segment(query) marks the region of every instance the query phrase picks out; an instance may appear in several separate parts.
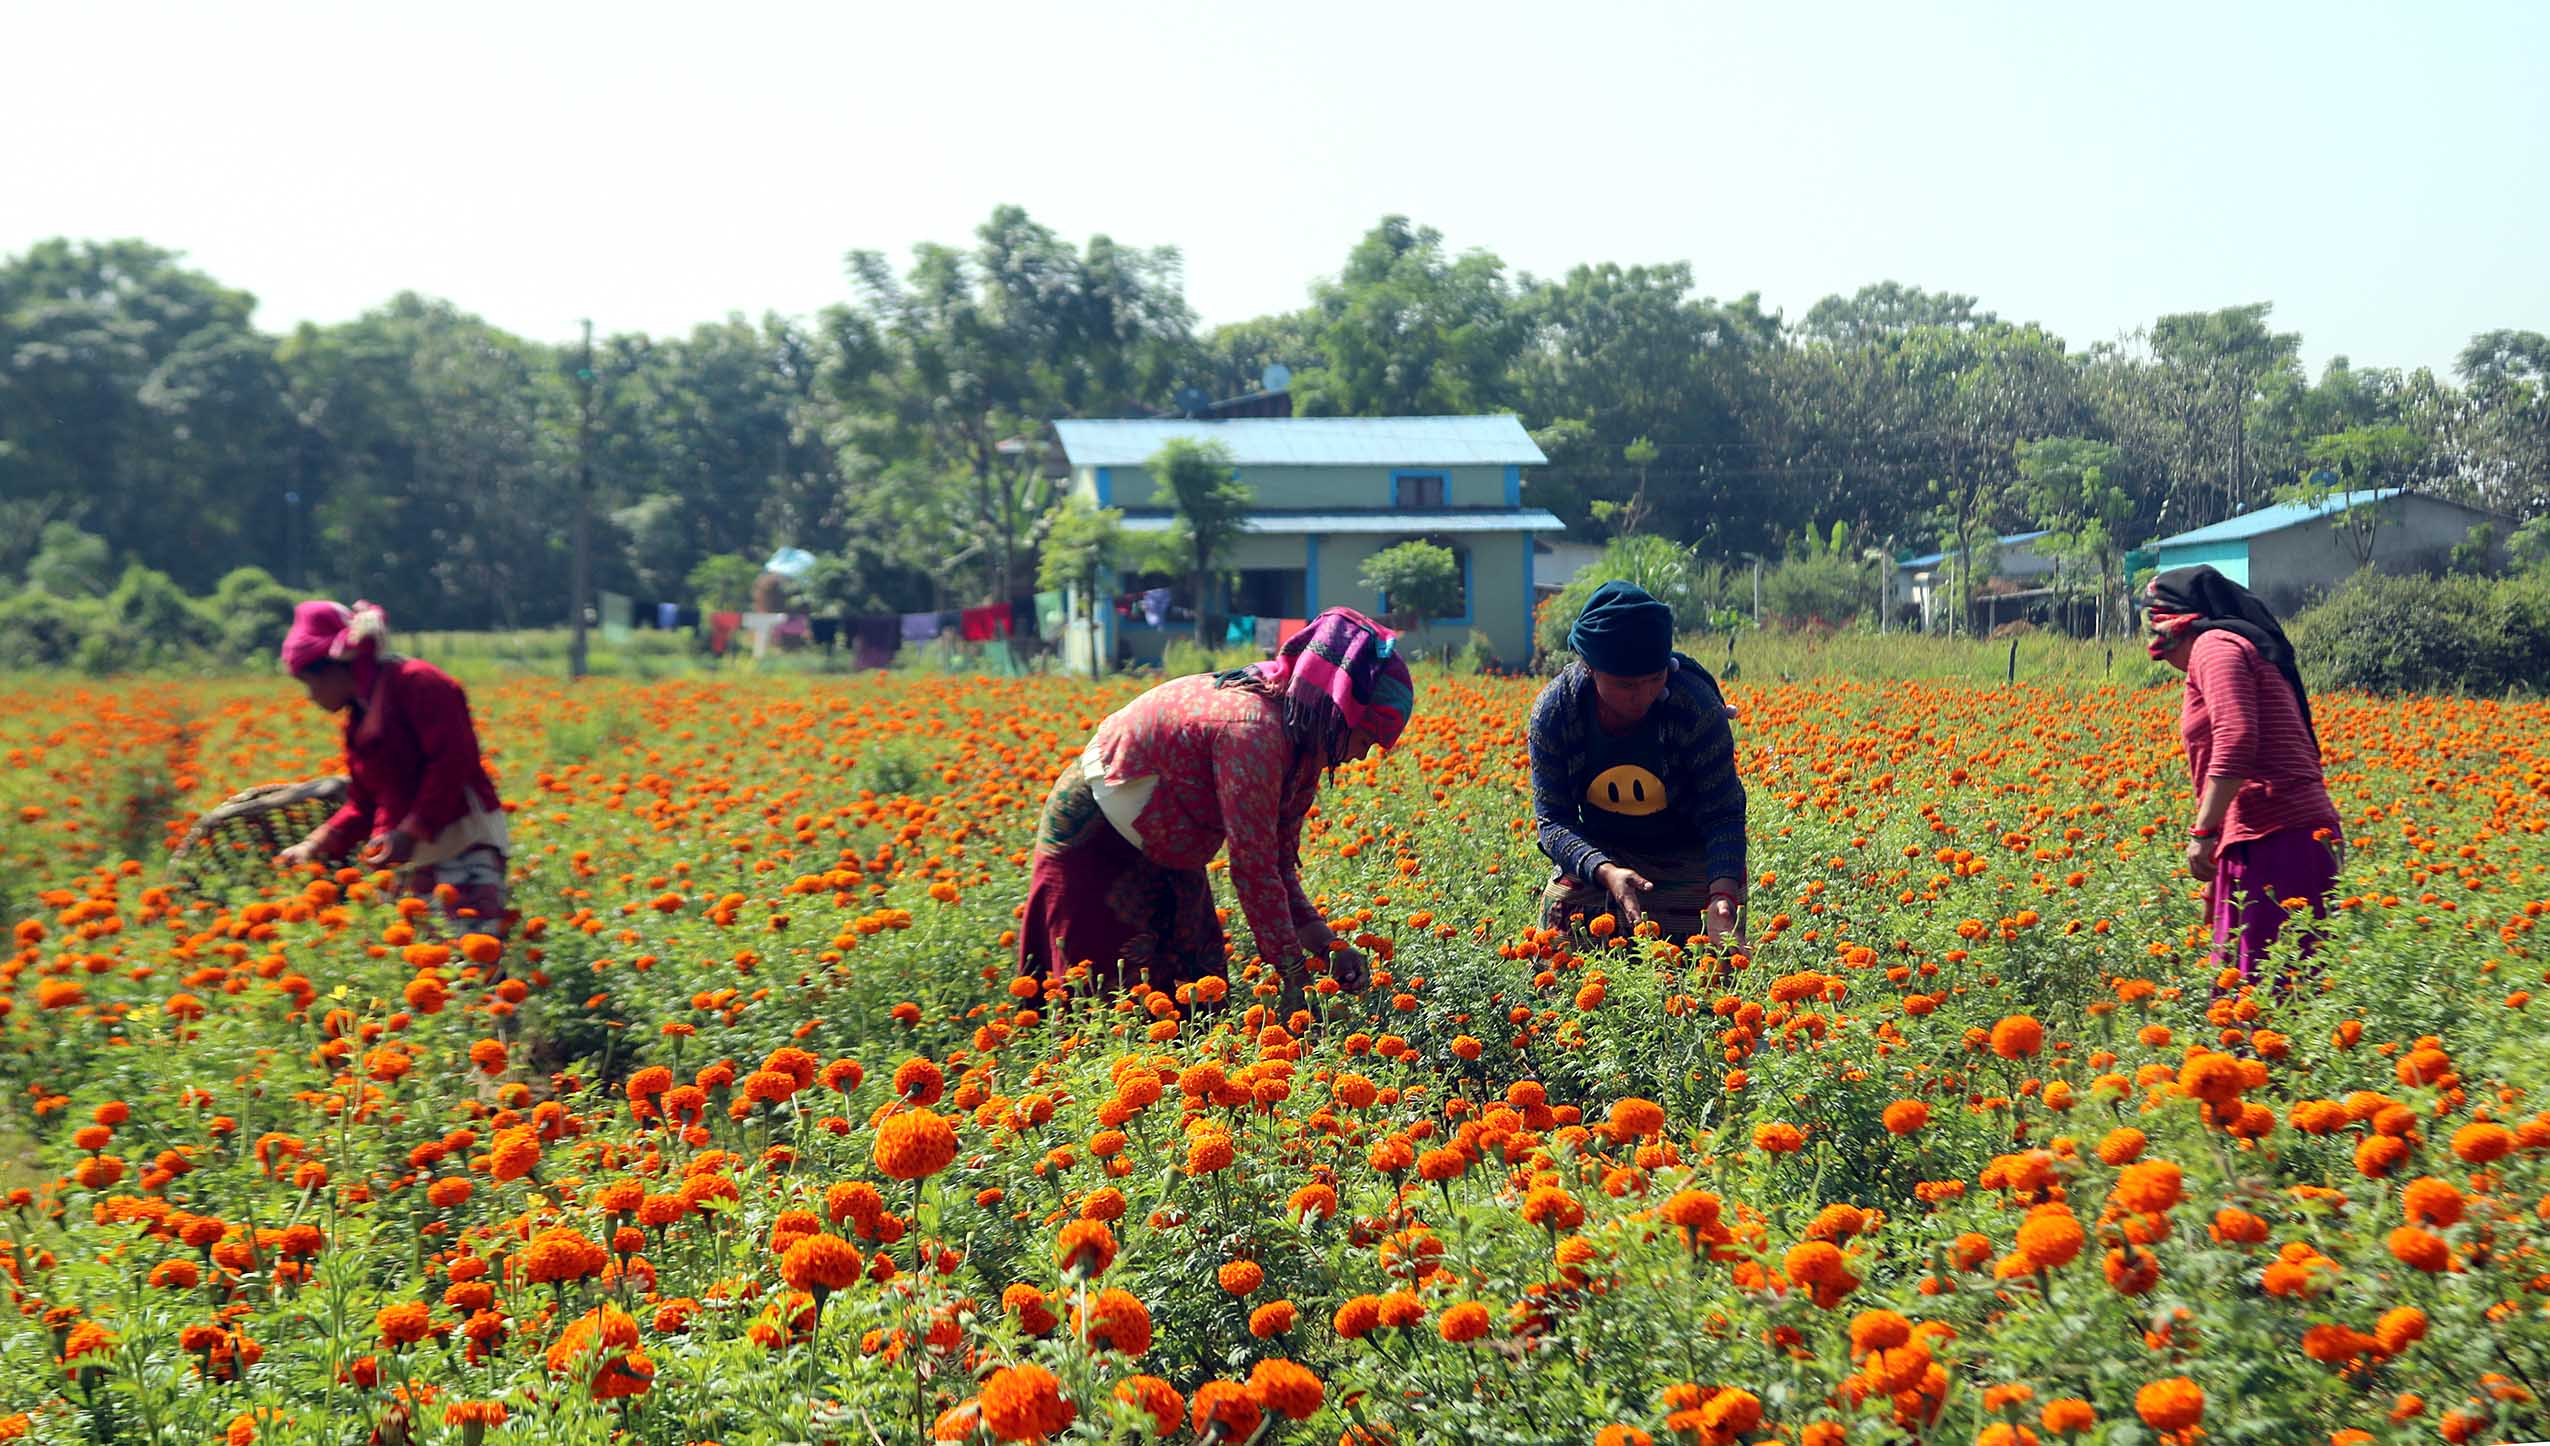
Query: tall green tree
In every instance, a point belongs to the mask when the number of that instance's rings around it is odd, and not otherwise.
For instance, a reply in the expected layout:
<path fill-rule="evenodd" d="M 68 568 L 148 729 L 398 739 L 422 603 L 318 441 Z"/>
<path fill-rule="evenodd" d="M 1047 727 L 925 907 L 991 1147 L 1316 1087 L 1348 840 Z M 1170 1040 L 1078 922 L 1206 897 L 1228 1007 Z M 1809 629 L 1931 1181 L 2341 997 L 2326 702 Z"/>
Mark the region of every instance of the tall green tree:
<path fill-rule="evenodd" d="M 2108 475 L 2118 458 L 2118 449 L 2108 443 L 2068 435 L 2020 443 L 2017 452 L 2020 498 L 2039 528 L 2048 532 L 2039 549 L 2063 559 L 2087 562 L 2097 578 L 2094 636 L 2105 639 L 2112 616 L 2118 611 L 2123 530 L 2133 517 L 2133 502 L 2123 486 Z"/>
<path fill-rule="evenodd" d="M 183 265 L 180 254 L 137 241 L 83 242 L 55 239 L 0 262 L 0 439 L 0 566 L 13 571 L 26 562 L 45 523 L 65 520 L 100 536 L 113 548 L 202 591 L 238 561 L 282 566 L 291 532 L 287 501 L 297 426 L 270 340 L 250 327 L 254 298 Z"/>
<path fill-rule="evenodd" d="M 1980 307 L 1976 297 L 1955 293 L 1935 293 L 1889 280 L 1861 287 L 1852 296 L 1828 295 L 1813 305 L 1798 325 L 1799 335 L 1810 340 L 1846 345 L 1897 336 L 1923 327 L 1973 331 L 1998 322 L 1996 314 Z"/>
<path fill-rule="evenodd" d="M 334 327 L 303 326 L 282 347 L 281 362 L 313 441 L 304 454 L 301 493 L 317 524 L 309 571 L 316 586 L 393 601 L 402 626 L 436 627 L 553 625 L 565 615 L 566 519 L 572 510 L 574 400 L 555 350 L 515 337 L 449 304 L 408 293 L 357 319 Z"/>
<path fill-rule="evenodd" d="M 1295 380 L 1296 405 L 1304 414 L 1374 416 L 1480 413 L 1501 410 L 1509 400 L 1510 368 L 1523 343 L 1525 327 L 1501 259 L 1482 249 L 1448 256 L 1440 233 L 1396 215 L 1385 218 L 1355 246 L 1339 276 L 1315 287 L 1312 311 L 1321 357 Z"/>
<path fill-rule="evenodd" d="M 836 443 L 878 459 L 875 486 L 937 493 L 967 539 L 933 560 L 937 573 L 968 566 L 986 599 L 1007 600 L 1032 573 L 1034 552 L 1061 473 L 1044 428 L 1057 417 L 1125 413 L 1167 392 L 1190 356 L 1192 318 L 1181 289 L 1181 262 L 1174 248 L 1127 249 L 1100 235 L 1077 250 L 1017 207 L 1002 207 L 979 229 L 971 250 L 925 243 L 901 277 L 876 251 L 852 252 L 849 264 L 858 299 L 827 313 L 824 391 L 842 410 Z"/>
<path fill-rule="evenodd" d="M 1226 445 L 1177 437 L 1165 443 L 1145 466 L 1157 490 L 1170 499 L 1174 515 L 1168 543 L 1169 554 L 1186 573 L 1197 618 L 1197 640 L 1201 645 L 1217 641 L 1206 634 L 1215 576 L 1226 568 L 1228 555 L 1241 536 L 1253 493 L 1235 476 L 1235 461 Z"/>

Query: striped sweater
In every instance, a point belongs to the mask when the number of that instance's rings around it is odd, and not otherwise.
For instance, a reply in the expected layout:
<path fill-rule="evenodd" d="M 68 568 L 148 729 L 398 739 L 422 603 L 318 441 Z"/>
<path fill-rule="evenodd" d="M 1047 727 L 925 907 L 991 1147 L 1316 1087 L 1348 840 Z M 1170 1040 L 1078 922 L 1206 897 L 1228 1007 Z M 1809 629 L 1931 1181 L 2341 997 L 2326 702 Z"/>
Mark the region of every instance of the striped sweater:
<path fill-rule="evenodd" d="M 2191 652 L 2182 708 L 2181 731 L 2196 790 L 2218 776 L 2244 779 L 2223 823 L 2220 844 L 2225 848 L 2290 828 L 2342 830 L 2342 822 L 2325 785 L 2317 743 L 2305 723 L 2291 685 L 2249 640 L 2227 631 L 2209 631 L 2198 636 Z"/>

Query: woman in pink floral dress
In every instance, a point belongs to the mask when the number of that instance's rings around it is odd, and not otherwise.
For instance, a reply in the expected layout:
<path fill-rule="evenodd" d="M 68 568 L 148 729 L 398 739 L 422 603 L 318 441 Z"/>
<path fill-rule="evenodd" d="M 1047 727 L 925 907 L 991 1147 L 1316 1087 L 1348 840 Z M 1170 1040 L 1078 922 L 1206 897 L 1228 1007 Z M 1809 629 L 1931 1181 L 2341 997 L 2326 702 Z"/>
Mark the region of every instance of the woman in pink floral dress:
<path fill-rule="evenodd" d="M 1292 992 L 1307 984 L 1310 960 L 1329 958 L 1341 986 L 1361 988 L 1366 964 L 1352 949 L 1340 949 L 1299 881 L 1299 835 L 1327 771 L 1396 741 L 1414 707 L 1413 679 L 1388 630 L 1349 608 L 1324 612 L 1265 663 L 1230 673 L 1183 676 L 1153 688 L 1101 722 L 1087 747 L 1066 764 L 1044 807 L 1019 937 L 1020 975 L 1076 983 L 1114 989 L 1141 981 L 1163 990 L 1230 969 L 1205 867 L 1228 843 L 1230 880 L 1256 949 Z"/>

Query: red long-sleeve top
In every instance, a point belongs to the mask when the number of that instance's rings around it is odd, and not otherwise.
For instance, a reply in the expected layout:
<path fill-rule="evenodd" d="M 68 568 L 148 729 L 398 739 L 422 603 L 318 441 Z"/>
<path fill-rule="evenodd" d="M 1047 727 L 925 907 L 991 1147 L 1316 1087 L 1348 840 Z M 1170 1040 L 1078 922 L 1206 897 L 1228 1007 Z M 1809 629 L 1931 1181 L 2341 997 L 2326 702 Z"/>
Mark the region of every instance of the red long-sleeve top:
<path fill-rule="evenodd" d="M 386 672 L 372 698 L 349 710 L 344 731 L 346 764 L 351 786 L 346 802 L 321 830 L 323 853 L 340 854 L 374 836 L 398 829 L 424 844 L 477 807 L 491 812 L 501 807 L 495 786 L 484 768 L 464 689 L 453 677 L 423 660 L 405 659 L 383 664 Z"/>
<path fill-rule="evenodd" d="M 1144 856 L 1167 869 L 1202 869 L 1228 844 L 1230 881 L 1260 955 L 1280 968 L 1305 956 L 1302 936 L 1322 919 L 1299 880 L 1301 834 L 1320 785 L 1319 759 L 1296 756 L 1277 701 L 1243 688 L 1217 688 L 1212 675 L 1198 674 L 1159 684 L 1102 722 L 1092 739 L 1110 780 L 1157 779 L 1154 792 L 1135 820 Z"/>
<path fill-rule="evenodd" d="M 2305 722 L 2293 687 L 2250 641 L 2225 630 L 2200 634 L 2192 649 L 2182 705 L 2181 732 L 2194 781 L 2199 794 L 2212 778 L 2244 778 L 2223 823 L 2220 844 L 2226 847 L 2290 828 L 2342 830 L 2342 822 L 2325 785 L 2317 744 Z"/>

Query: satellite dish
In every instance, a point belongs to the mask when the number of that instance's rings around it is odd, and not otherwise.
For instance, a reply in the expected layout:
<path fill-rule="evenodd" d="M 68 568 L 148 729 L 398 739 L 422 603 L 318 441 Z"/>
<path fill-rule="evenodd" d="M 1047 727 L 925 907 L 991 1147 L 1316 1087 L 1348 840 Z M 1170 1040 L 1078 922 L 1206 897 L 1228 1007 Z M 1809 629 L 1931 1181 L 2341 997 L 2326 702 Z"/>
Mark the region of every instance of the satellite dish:
<path fill-rule="evenodd" d="M 1191 416 L 1204 412 L 1210 405 L 1210 399 L 1207 393 L 1199 387 L 1190 385 L 1180 389 L 1176 396 L 1176 402 L 1182 412 Z"/>
<path fill-rule="evenodd" d="M 1262 373 L 1261 380 L 1263 390 L 1269 393 L 1280 393 L 1288 388 L 1292 375 L 1290 368 L 1279 362 L 1267 365 Z"/>

